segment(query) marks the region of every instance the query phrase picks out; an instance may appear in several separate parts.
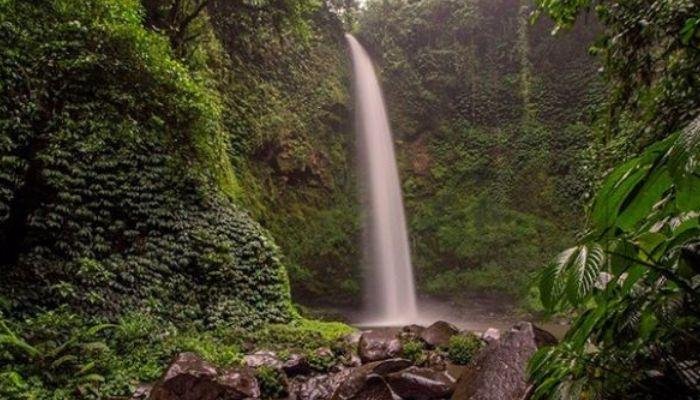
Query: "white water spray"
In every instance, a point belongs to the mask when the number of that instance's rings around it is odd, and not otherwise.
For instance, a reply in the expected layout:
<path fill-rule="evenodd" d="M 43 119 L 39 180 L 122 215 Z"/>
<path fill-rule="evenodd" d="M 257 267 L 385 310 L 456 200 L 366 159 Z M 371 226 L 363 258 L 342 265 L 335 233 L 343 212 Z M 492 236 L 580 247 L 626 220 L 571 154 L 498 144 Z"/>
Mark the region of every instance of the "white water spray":
<path fill-rule="evenodd" d="M 366 208 L 368 219 L 365 227 L 366 271 L 366 324 L 398 325 L 402 323 L 415 322 L 417 317 L 417 310 L 414 284 L 402 197 L 391 132 L 380 87 L 370 57 L 360 43 L 351 35 L 347 34 L 346 38 L 349 44 L 352 56 L 354 73 L 356 102 L 356 128 L 358 132 L 358 144 L 359 160 L 364 172 L 364 187 L 367 193 Z"/>

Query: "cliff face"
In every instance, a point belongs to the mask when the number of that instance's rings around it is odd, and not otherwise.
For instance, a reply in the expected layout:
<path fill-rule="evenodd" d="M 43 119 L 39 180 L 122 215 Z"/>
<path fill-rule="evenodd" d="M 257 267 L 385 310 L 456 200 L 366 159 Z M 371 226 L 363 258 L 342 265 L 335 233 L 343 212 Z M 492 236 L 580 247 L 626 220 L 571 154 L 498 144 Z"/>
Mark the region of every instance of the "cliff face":
<path fill-rule="evenodd" d="M 230 63 L 226 72 L 228 85 L 223 91 L 225 104 L 224 119 L 235 145 L 232 150 L 232 160 L 245 188 L 240 200 L 257 220 L 270 231 L 282 250 L 285 264 L 289 272 L 294 299 L 304 304 L 327 303 L 352 303 L 359 298 L 360 229 L 358 200 L 355 187 L 354 148 L 350 88 L 350 70 L 342 26 L 336 16 L 323 6 L 307 15 L 304 33 L 290 32 L 279 37 L 267 33 L 281 29 L 270 15 L 261 14 L 254 24 L 245 19 L 225 17 L 235 14 L 236 4 L 218 0 L 210 9 L 212 23 Z"/>
<path fill-rule="evenodd" d="M 582 207 L 590 191 L 591 174 L 585 149 L 591 144 L 590 107 L 597 92 L 596 63 L 587 51 L 598 30 L 594 22 L 578 24 L 574 31 L 551 37 L 552 24 L 543 19 L 530 25 L 530 2 L 515 0 L 431 1 L 403 1 L 368 2 L 368 10 L 361 15 L 359 37 L 366 44 L 380 68 L 391 121 L 396 136 L 414 258 L 422 291 L 443 296 L 492 292 L 526 298 L 532 271 L 546 261 L 557 249 L 571 241 Z"/>

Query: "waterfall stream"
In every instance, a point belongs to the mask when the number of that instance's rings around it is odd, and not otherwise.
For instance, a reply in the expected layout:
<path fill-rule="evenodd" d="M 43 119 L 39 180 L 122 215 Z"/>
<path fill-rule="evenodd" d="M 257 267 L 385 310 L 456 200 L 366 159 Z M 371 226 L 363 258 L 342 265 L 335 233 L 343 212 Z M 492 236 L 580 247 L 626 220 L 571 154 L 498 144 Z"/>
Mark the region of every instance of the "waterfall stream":
<path fill-rule="evenodd" d="M 365 316 L 367 324 L 395 325 L 416 321 L 417 311 L 414 283 L 402 196 L 391 131 L 380 86 L 369 55 L 360 43 L 351 35 L 347 33 L 346 38 L 349 44 L 353 62 L 356 112 L 356 128 L 358 136 L 358 157 L 363 173 L 363 187 L 366 196 L 365 203 L 366 218 L 364 239 L 366 273 L 365 284 Z"/>

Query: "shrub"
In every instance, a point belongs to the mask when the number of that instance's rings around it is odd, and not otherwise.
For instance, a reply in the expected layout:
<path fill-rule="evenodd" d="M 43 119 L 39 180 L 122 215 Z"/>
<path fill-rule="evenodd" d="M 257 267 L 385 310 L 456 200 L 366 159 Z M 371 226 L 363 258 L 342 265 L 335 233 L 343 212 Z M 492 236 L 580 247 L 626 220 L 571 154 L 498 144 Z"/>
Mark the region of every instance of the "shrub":
<path fill-rule="evenodd" d="M 423 362 L 425 358 L 424 351 L 424 346 L 422 342 L 416 340 L 412 340 L 403 344 L 403 348 L 402 353 L 403 357 L 411 361 L 415 364 L 419 364 Z"/>
<path fill-rule="evenodd" d="M 273 368 L 262 366 L 257 369 L 257 374 L 256 374 L 260 387 L 262 399 L 275 399 L 284 397 L 286 390 L 284 383 L 284 377 L 282 372 Z"/>
<path fill-rule="evenodd" d="M 472 333 L 461 335 L 456 335 L 451 338 L 447 347 L 448 358 L 454 363 L 460 365 L 464 365 L 468 364 L 483 346 L 483 341 Z"/>

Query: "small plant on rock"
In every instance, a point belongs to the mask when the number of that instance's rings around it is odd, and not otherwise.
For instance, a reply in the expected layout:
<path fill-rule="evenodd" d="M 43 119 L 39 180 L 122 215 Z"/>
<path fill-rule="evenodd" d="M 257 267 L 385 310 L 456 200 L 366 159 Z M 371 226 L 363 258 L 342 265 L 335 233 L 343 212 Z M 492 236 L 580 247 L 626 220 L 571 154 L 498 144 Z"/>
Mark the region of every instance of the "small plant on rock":
<path fill-rule="evenodd" d="M 468 333 L 466 334 L 456 335 L 450 338 L 449 344 L 446 349 L 447 351 L 449 360 L 458 365 L 464 365 L 468 364 L 483 346 L 483 342 L 474 333 Z"/>
<path fill-rule="evenodd" d="M 402 353 L 403 357 L 409 360 L 415 364 L 420 364 L 425 361 L 424 345 L 421 341 L 414 340 L 403 343 L 403 351 Z"/>

